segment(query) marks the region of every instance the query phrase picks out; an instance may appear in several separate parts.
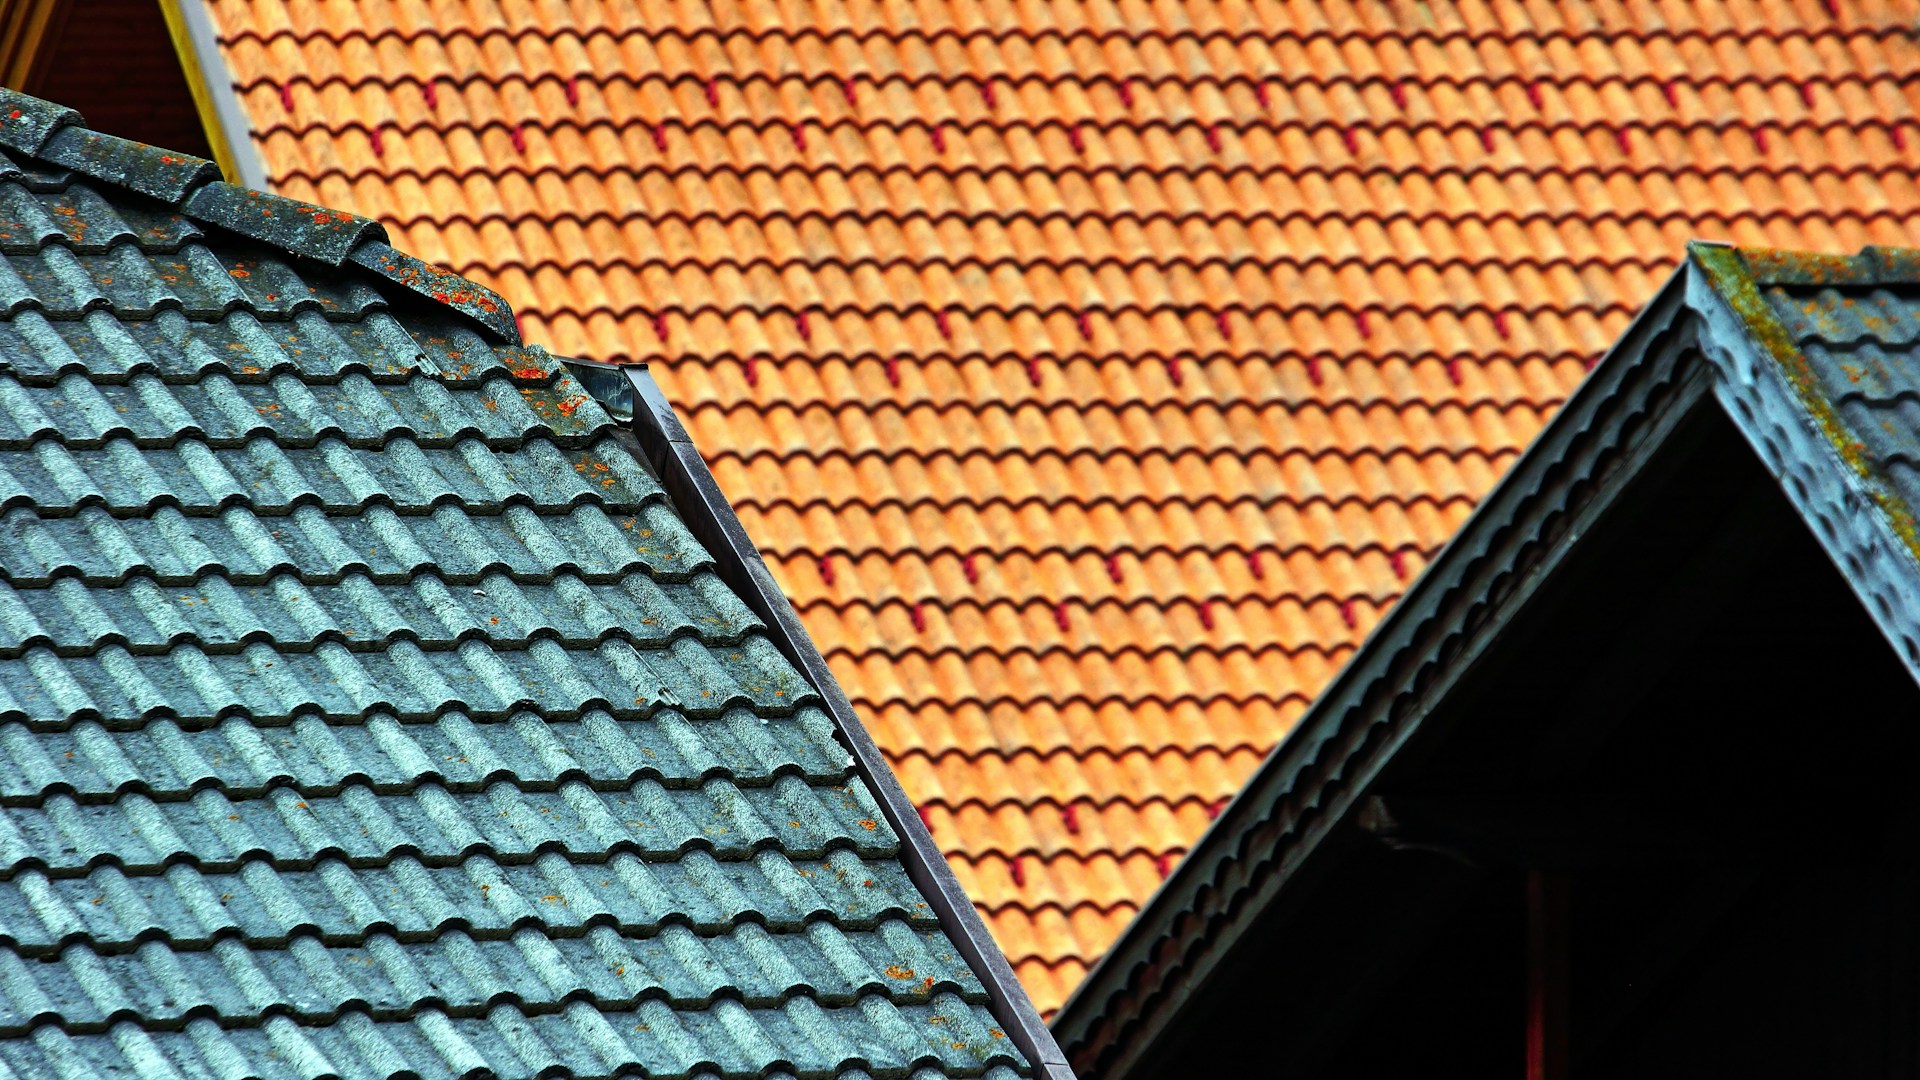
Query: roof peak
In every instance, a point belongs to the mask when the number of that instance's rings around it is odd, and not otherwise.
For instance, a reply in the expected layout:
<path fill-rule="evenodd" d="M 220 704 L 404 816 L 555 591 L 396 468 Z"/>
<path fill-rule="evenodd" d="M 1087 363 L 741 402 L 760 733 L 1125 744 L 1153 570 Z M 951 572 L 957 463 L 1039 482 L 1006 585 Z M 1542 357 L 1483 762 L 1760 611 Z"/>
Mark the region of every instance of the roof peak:
<path fill-rule="evenodd" d="M 486 287 L 391 247 L 384 227 L 373 219 L 226 182 L 216 164 L 203 158 L 91 130 L 75 109 L 0 87 L 0 147 L 12 154 L 165 203 L 190 219 L 335 268 L 352 263 L 424 299 L 453 310 L 505 344 L 522 344 L 511 305 Z"/>

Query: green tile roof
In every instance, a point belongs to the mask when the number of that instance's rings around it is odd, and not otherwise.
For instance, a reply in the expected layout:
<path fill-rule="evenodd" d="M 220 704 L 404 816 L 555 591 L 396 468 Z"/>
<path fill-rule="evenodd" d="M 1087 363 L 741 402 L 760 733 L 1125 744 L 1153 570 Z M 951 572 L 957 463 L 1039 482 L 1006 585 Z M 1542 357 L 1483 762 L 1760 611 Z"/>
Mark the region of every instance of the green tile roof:
<path fill-rule="evenodd" d="M 377 223 L 220 183 L 208 163 L 84 130 L 70 112 L 0 92 L 0 884 L 0 1077 L 728 1076 L 1011 1077 L 1030 1072 L 990 1009 L 988 995 L 909 876 L 905 852 L 822 700 L 721 575 L 652 471 L 562 364 L 520 341 L 502 299 L 390 249 Z"/>

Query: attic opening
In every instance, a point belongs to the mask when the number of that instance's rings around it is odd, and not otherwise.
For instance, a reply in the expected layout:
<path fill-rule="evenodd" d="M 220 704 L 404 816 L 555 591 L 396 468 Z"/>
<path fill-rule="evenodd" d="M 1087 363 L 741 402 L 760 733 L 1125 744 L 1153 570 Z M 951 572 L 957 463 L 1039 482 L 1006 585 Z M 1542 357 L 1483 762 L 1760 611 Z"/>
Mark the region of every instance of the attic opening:
<path fill-rule="evenodd" d="M 4 85 L 78 110 L 93 130 L 217 160 L 183 63 L 184 46 L 178 46 L 163 5 L 171 0 L 0 0 L 0 62 L 4 62 Z"/>
<path fill-rule="evenodd" d="M 1351 1078 L 1426 1074 L 1593 1079 L 1717 1075 L 1917 1075 L 1914 1015 L 1920 999 L 1920 949 L 1910 915 L 1920 904 L 1920 688 L 1749 447 L 1709 397 L 1600 519 L 1447 698 L 1290 887 L 1290 896 L 1238 945 L 1229 965 L 1185 1010 L 1205 1039 L 1166 1040 L 1137 1076 L 1171 1071 Z M 1552 1063 L 1528 1059 L 1543 951 L 1558 965 Z M 1549 944 L 1528 940 L 1544 919 L 1538 893 L 1544 882 L 1556 903 Z"/>

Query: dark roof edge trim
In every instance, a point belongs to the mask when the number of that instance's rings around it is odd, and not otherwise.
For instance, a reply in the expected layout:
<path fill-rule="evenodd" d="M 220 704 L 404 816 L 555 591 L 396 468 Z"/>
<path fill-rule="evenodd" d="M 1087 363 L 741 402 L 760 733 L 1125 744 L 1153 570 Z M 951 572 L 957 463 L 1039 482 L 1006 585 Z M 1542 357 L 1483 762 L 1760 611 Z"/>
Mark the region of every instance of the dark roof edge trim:
<path fill-rule="evenodd" d="M 217 161 L 230 179 L 244 187 L 264 191 L 269 190 L 268 176 L 251 136 L 251 126 L 245 116 L 219 48 L 217 35 L 211 24 L 206 6 L 198 0 L 160 0 L 160 7 L 166 21 L 174 47 Z"/>
<path fill-rule="evenodd" d="M 1833 406 L 1810 389 L 1796 388 L 1793 379 L 1805 360 L 1758 287 L 1769 284 L 1858 285 L 1913 283 L 1915 253 L 1868 249 L 1857 257 L 1826 257 L 1817 277 L 1784 276 L 1771 267 L 1767 256 L 1711 244 L 1693 244 L 1689 250 L 1688 304 L 1704 322 L 1701 351 L 1716 373 L 1714 395 L 1811 530 L 1915 680 L 1920 684 L 1920 561 L 1914 549 L 1915 538 L 1902 539 L 1892 516 L 1908 513 L 1898 497 L 1856 453 L 1849 455 L 1820 424 Z"/>
<path fill-rule="evenodd" d="M 1007 1025 L 1007 1033 L 1043 1080 L 1075 1080 L 1064 1056 L 887 763 L 850 704 L 660 388 L 643 363 L 622 368 L 632 387 L 634 428 L 648 458 L 696 538 L 710 550 L 721 576 L 766 623 L 770 638 L 818 692 L 853 755 L 856 770 L 875 795 L 892 828 L 904 841 L 902 855 L 906 870 L 987 990 L 997 1018 Z"/>
<path fill-rule="evenodd" d="M 1631 460 L 1611 474 L 1605 490 L 1592 492 L 1585 510 L 1609 501 L 1682 415 L 1707 397 L 1709 378 L 1705 364 L 1682 373 L 1673 366 L 1692 334 L 1684 319 L 1684 266 L 1639 314 L 1613 349 L 1460 529 L 1412 589 L 1388 614 L 1147 903 L 1113 949 L 1095 966 L 1055 1018 L 1056 1035 L 1078 1056 L 1124 1042 L 1115 1057 L 1102 1061 L 1101 1075 L 1127 1077 L 1156 1030 L 1176 1015 L 1187 988 L 1200 981 L 1315 844 L 1350 809 L 1346 804 L 1416 726 L 1435 693 L 1451 685 L 1500 623 L 1498 610 L 1478 619 L 1477 606 L 1504 610 L 1530 593 L 1543 576 L 1532 571 L 1496 601 L 1484 594 L 1542 542 L 1541 527 L 1566 506 L 1573 481 L 1586 480 L 1605 453 L 1624 449 Z M 1161 946 L 1171 938 L 1204 945 L 1185 954 L 1165 955 Z M 1114 1004 L 1131 996 L 1156 1003 L 1113 1016 Z M 1658 347 L 1666 370 L 1652 372 L 1636 361 Z M 1184 919 L 1203 919 L 1205 928 L 1181 932 Z M 1154 987 L 1135 985 L 1146 972 Z M 1276 849 L 1252 850 L 1255 839 Z M 1611 428 L 1610 441 L 1592 437 Z"/>

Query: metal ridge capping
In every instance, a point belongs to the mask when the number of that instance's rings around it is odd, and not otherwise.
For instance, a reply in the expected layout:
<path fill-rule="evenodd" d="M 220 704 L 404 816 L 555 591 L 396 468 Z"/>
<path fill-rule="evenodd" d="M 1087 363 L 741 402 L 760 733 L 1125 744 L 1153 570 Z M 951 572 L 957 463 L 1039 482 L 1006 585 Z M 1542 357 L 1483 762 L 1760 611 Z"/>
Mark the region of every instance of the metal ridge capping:
<path fill-rule="evenodd" d="M 749 537 L 646 364 L 623 368 L 631 385 L 634 425 L 649 459 L 693 533 L 720 565 L 720 574 L 762 618 L 774 643 L 813 685 L 850 749 L 858 772 L 872 790 L 895 833 L 903 840 L 902 862 L 971 967 L 981 976 L 997 1015 L 1038 1075 L 1051 1080 L 1073 1080 L 1066 1058 L 940 852 L 914 806 L 866 730 Z"/>
<path fill-rule="evenodd" d="M 219 167 L 206 159 L 86 129 L 79 112 L 14 90 L 0 88 L 0 148 L 167 203 L 186 217 L 336 268 L 350 261 L 426 300 L 454 310 L 505 344 L 522 344 L 511 306 L 491 290 L 390 247 L 384 227 L 374 220 L 220 180 Z"/>

